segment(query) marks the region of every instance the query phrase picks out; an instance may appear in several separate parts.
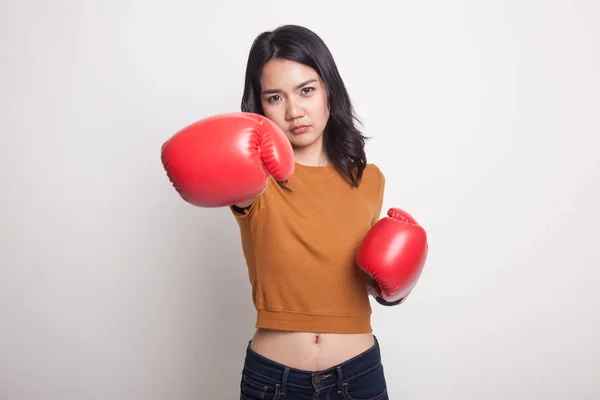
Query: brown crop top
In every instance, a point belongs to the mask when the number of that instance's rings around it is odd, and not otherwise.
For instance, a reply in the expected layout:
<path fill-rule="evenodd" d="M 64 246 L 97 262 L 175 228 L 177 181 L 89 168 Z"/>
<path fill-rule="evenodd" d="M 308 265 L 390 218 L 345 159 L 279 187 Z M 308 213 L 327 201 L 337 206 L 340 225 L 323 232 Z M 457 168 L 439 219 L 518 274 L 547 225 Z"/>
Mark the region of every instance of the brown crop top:
<path fill-rule="evenodd" d="M 252 205 L 242 211 L 238 208 L 230 207 L 239 225 L 242 247 L 248 268 L 254 305 L 257 311 L 256 327 L 279 330 L 330 333 L 371 333 L 371 309 L 367 289 L 368 276 L 356 266 L 355 257 L 360 242 L 371 227 L 379 219 L 382 207 L 385 179 L 378 167 L 369 163 L 364 171 L 361 183 L 358 188 L 353 188 L 346 177 L 331 163 L 324 167 L 307 166 L 296 163 L 294 174 L 285 184 L 292 192 L 285 191 L 271 176 L 268 180 L 267 189 Z"/>

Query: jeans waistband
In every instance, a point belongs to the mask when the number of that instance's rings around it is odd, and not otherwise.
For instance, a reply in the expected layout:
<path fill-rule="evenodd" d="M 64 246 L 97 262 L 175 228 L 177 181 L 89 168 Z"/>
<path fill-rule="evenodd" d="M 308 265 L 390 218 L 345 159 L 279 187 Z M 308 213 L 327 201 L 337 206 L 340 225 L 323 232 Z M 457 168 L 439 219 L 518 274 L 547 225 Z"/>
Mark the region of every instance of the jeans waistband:
<path fill-rule="evenodd" d="M 292 368 L 264 357 L 252 350 L 249 343 L 247 349 L 244 369 L 259 375 L 264 379 L 270 380 L 275 384 L 279 384 L 284 394 L 287 386 L 294 386 L 300 388 L 313 388 L 316 390 L 326 387 L 336 385 L 341 388 L 343 383 L 349 379 L 368 371 L 380 364 L 381 358 L 379 343 L 375 336 L 375 342 L 372 347 L 354 357 L 335 366 L 319 371 L 308 371 Z"/>

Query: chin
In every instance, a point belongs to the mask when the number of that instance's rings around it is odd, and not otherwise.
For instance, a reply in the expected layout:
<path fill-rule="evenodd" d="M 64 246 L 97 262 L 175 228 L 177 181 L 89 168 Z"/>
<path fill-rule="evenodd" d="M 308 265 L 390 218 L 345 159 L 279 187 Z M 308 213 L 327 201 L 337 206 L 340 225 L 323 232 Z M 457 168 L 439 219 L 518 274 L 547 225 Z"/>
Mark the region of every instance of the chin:
<path fill-rule="evenodd" d="M 317 142 L 320 136 L 308 135 L 295 135 L 289 138 L 289 139 L 291 143 L 294 147 L 307 147 L 312 145 Z"/>

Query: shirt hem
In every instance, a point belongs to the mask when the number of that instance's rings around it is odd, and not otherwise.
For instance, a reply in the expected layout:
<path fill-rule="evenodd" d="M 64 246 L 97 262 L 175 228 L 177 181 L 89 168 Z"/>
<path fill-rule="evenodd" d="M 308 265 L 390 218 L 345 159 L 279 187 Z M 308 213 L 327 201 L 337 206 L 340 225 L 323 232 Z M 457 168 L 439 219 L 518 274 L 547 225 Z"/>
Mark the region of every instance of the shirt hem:
<path fill-rule="evenodd" d="M 348 334 L 365 333 L 372 333 L 373 331 L 371 324 L 371 315 L 367 314 L 347 316 L 337 316 L 325 315 L 305 314 L 282 311 L 271 311 L 262 309 L 257 311 L 256 327 L 266 329 L 302 332 L 329 333 L 344 333 Z"/>

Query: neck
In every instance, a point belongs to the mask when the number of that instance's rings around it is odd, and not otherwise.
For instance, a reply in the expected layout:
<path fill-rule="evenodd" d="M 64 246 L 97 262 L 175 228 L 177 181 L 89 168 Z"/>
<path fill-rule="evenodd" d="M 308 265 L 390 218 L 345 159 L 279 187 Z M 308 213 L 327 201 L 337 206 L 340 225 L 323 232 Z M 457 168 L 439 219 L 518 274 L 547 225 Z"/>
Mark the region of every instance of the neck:
<path fill-rule="evenodd" d="M 295 162 L 299 164 L 310 166 L 327 166 L 330 162 L 329 158 L 323 148 L 322 143 L 316 143 L 312 146 L 308 146 L 303 148 L 294 148 L 294 154 Z"/>

